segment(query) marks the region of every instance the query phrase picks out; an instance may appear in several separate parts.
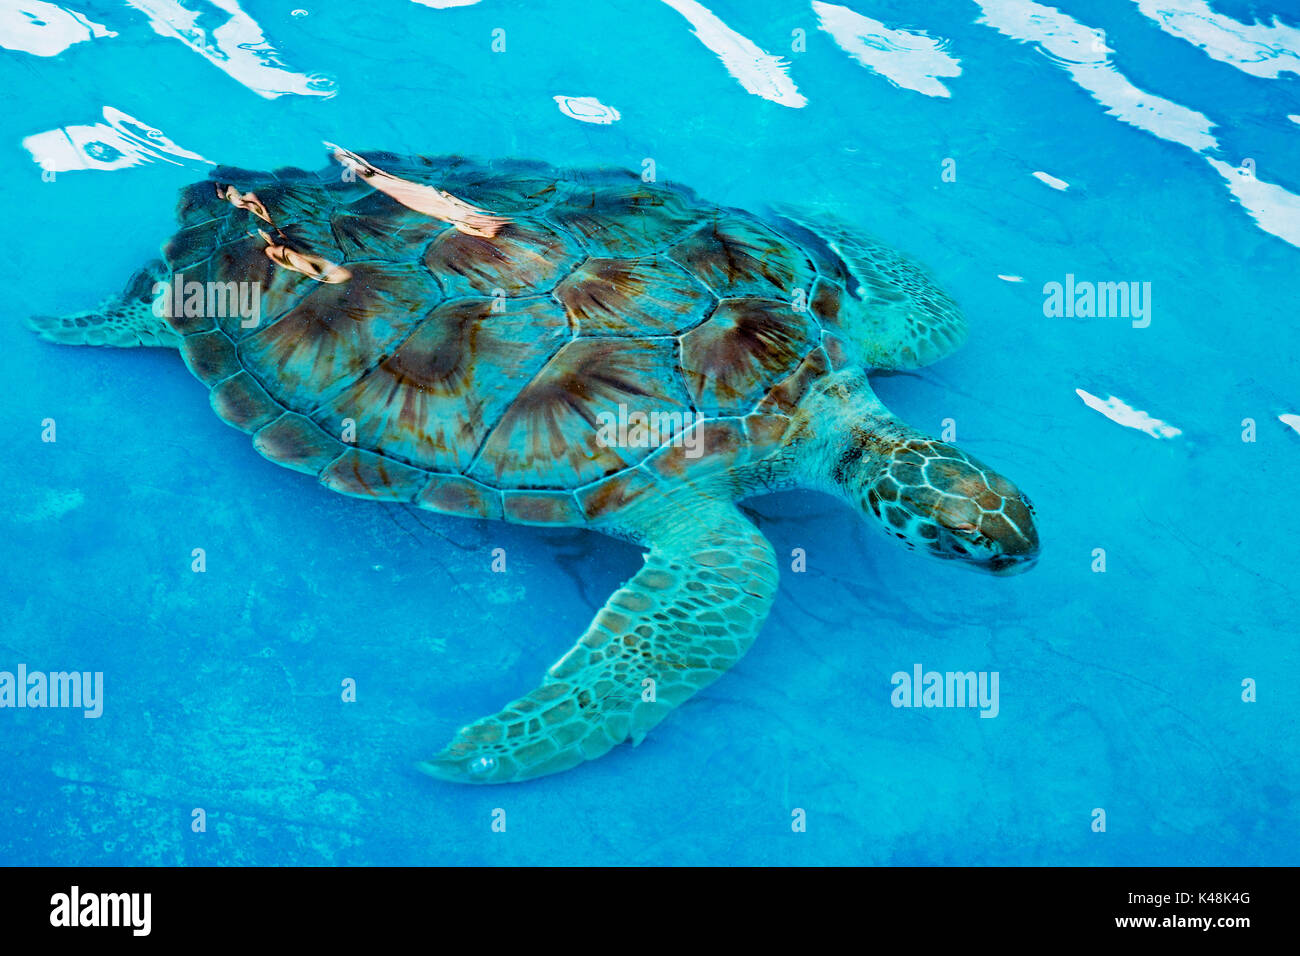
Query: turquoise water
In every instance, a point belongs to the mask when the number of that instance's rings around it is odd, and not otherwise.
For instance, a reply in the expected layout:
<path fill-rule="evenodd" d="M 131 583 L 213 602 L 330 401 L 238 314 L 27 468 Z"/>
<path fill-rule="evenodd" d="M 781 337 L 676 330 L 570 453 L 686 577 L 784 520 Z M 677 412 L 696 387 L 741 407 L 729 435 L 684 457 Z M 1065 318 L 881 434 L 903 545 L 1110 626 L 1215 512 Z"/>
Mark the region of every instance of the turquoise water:
<path fill-rule="evenodd" d="M 787 63 L 739 80 L 667 3 L 392 5 L 241 3 L 279 62 L 246 70 L 234 4 L 190 6 L 225 52 L 208 57 L 149 26 L 166 4 L 72 3 L 93 30 L 51 4 L 6 5 L 0 84 L 9 94 L 0 127 L 8 315 L 0 330 L 5 382 L 0 561 L 0 669 L 103 672 L 104 715 L 91 721 L 75 710 L 0 710 L 0 862 L 102 864 L 646 863 L 1199 864 L 1298 863 L 1295 473 L 1300 462 L 1297 352 L 1300 102 L 1294 3 L 1167 3 L 1208 12 L 1163 30 L 1136 2 L 852 2 L 850 15 L 789 0 L 680 6 L 718 47 L 738 36 Z M 836 501 L 804 491 L 765 496 L 747 505 L 781 556 L 804 548 L 808 570 L 785 573 L 772 617 L 749 655 L 644 741 L 562 775 L 505 788 L 455 788 L 414 770 L 463 724 L 529 689 L 584 629 L 594 608 L 641 563 L 636 548 L 590 533 L 466 521 L 345 498 L 264 460 L 210 412 L 205 391 L 170 351 L 63 349 L 34 339 L 23 318 L 86 309 L 119 287 L 170 233 L 175 190 L 206 175 L 207 160 L 252 168 L 324 166 L 323 139 L 357 149 L 536 158 L 563 165 L 645 166 L 726 206 L 786 201 L 829 208 L 924 262 L 969 315 L 969 344 L 936 367 L 875 378 L 880 398 L 908 422 L 956 442 L 1014 479 L 1036 502 L 1044 555 L 1032 572 L 1002 580 L 899 549 Z M 924 669 L 999 672 L 1000 713 L 891 707 L 891 674 Z M 1046 316 L 1045 285 L 1077 281 L 1150 283 L 1149 319 Z M 554 96 L 594 97 L 620 115 L 605 125 L 565 116 Z M 818 19 L 860 36 L 872 69 L 855 60 Z M 357 703 L 340 701 L 343 679 L 356 680 Z M 207 572 L 191 572 L 192 549 L 206 550 Z M 495 548 L 508 554 L 506 574 L 490 570 Z M 193 809 L 206 810 L 207 832 L 192 832 Z M 1105 30 L 1101 51 L 1074 37 Z"/>

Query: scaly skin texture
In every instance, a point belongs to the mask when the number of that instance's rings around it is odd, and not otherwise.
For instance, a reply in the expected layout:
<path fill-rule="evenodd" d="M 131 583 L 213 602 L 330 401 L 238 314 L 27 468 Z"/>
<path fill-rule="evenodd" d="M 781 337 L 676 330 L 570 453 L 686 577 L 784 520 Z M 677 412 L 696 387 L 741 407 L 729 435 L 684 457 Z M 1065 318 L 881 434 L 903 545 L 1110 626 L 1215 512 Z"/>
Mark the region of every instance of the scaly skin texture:
<path fill-rule="evenodd" d="M 928 437 L 893 416 L 873 394 L 864 371 L 849 369 L 823 378 L 810 390 L 795 417 L 787 453 L 795 483 L 835 493 L 909 547 L 1001 575 L 1029 569 L 1038 556 L 1039 544 L 1032 503 L 1011 481 L 955 446 Z"/>
<path fill-rule="evenodd" d="M 168 281 L 171 273 L 161 261 L 152 261 L 133 275 L 122 294 L 108 298 L 94 309 L 58 317 L 34 317 L 30 322 L 48 340 L 63 344 L 126 347 L 148 346 L 178 348 L 182 339 L 164 322 L 152 313 L 152 302 L 155 283 Z"/>
<path fill-rule="evenodd" d="M 650 546 L 645 566 L 611 597 L 573 649 L 551 667 L 544 682 L 533 692 L 461 730 L 447 748 L 420 767 L 431 775 L 456 782 L 487 783 L 513 782 L 560 771 L 601 756 L 626 739 L 635 745 L 674 708 L 718 678 L 750 648 L 763 624 L 776 593 L 778 574 L 772 546 L 731 501 L 693 491 L 676 494 L 655 507 L 626 519 L 619 525 L 624 535 L 638 537 Z"/>

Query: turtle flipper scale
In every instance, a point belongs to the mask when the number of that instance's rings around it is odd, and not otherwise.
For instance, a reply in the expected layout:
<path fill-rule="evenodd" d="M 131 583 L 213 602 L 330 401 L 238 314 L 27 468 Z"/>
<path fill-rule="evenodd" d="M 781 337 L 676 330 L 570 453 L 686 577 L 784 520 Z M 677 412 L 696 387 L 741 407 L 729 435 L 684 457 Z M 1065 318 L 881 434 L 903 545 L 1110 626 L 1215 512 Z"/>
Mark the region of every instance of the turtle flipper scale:
<path fill-rule="evenodd" d="M 29 325 L 45 339 L 62 344 L 122 347 L 151 346 L 179 348 L 180 338 L 165 320 L 154 313 L 154 290 L 156 282 L 169 282 L 172 274 L 161 260 L 154 260 L 134 274 L 121 295 L 105 300 L 97 309 L 61 316 L 34 316 L 28 319 Z"/>
<path fill-rule="evenodd" d="M 785 204 L 775 204 L 770 208 L 776 215 L 808 233 L 840 257 L 847 268 L 846 288 L 853 298 L 845 301 L 842 314 L 828 321 L 831 329 L 845 334 L 859 364 L 872 369 L 900 370 L 922 368 L 950 355 L 966 341 L 968 325 L 959 307 L 934 281 L 926 269 L 906 255 L 882 243 L 824 211 L 812 211 Z"/>
<path fill-rule="evenodd" d="M 541 686 L 494 714 L 463 728 L 442 752 L 419 767 L 439 779 L 470 783 L 508 783 L 555 773 L 601 756 L 626 739 L 638 744 L 671 710 L 722 675 L 750 648 L 765 620 L 777 589 L 778 571 L 772 546 L 730 501 L 708 498 L 671 506 L 678 519 L 672 521 L 667 508 L 655 511 L 660 523 L 637 535 L 651 547 L 644 567 L 611 597 L 576 645 L 550 669 Z"/>

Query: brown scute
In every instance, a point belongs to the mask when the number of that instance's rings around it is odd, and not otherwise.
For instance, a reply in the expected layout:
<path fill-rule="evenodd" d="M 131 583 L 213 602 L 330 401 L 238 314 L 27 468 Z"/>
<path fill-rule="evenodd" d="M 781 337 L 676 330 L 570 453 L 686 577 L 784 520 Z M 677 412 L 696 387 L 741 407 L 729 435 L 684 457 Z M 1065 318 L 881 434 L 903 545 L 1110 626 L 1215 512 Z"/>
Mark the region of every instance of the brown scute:
<path fill-rule="evenodd" d="M 831 369 L 837 371 L 851 364 L 852 360 L 846 345 L 839 337 L 827 331 L 822 332 L 822 345 L 825 350 L 829 360 Z"/>
<path fill-rule="evenodd" d="M 575 234 L 590 254 L 603 257 L 625 258 L 639 256 L 663 249 L 681 237 L 696 221 L 696 215 L 676 193 L 664 188 L 625 179 L 611 185 L 578 183 L 566 184 L 563 201 L 548 213 L 548 218 Z"/>
<path fill-rule="evenodd" d="M 501 493 L 464 477 L 452 475 L 434 475 L 417 497 L 416 504 L 423 508 L 449 515 L 493 519 L 501 519 L 503 512 Z"/>
<path fill-rule="evenodd" d="M 241 371 L 234 345 L 222 331 L 214 331 L 186 336 L 181 343 L 181 353 L 191 372 L 204 383 L 210 386 Z"/>
<path fill-rule="evenodd" d="M 754 414 L 745 417 L 744 422 L 752 450 L 751 460 L 759 460 L 777 449 L 780 446 L 792 419 L 782 415 L 762 414 Z"/>
<path fill-rule="evenodd" d="M 428 481 L 428 473 L 363 450 L 349 448 L 321 472 L 320 481 L 329 488 L 351 496 L 393 501 L 412 501 Z"/>
<path fill-rule="evenodd" d="M 287 413 L 260 429 L 254 436 L 253 443 L 258 452 L 269 459 L 287 467 L 307 474 L 318 475 L 324 467 L 345 450 L 345 445 L 327 435 L 309 419 L 293 413 Z"/>
<path fill-rule="evenodd" d="M 580 260 L 582 252 L 559 233 L 538 221 L 519 220 L 504 226 L 494 237 L 488 238 L 471 235 L 452 229 L 442 231 L 424 253 L 424 263 L 446 289 L 449 296 L 468 295 L 492 296 L 497 289 L 507 295 L 532 294 L 547 291 Z"/>
<path fill-rule="evenodd" d="M 286 405 L 304 411 L 315 408 L 332 388 L 358 375 L 382 359 L 390 345 L 409 330 L 439 297 L 436 287 L 414 267 L 365 263 L 351 264 L 352 279 L 340 284 L 312 283 L 313 289 L 297 306 L 241 343 L 240 354 L 246 366 Z"/>
<path fill-rule="evenodd" d="M 485 299 L 460 299 L 446 303 L 434 309 L 420 324 L 415 332 L 381 364 L 400 385 L 441 395 L 464 394 L 468 385 L 473 362 L 478 359 L 480 331 L 491 315 L 492 301 Z M 486 362 L 502 359 L 505 355 L 484 355 Z"/>
<path fill-rule="evenodd" d="M 708 321 L 682 337 L 681 362 L 689 390 L 698 408 L 708 414 L 742 414 L 752 409 L 766 391 L 793 371 L 812 346 L 817 329 L 805 313 L 795 313 L 786 301 L 746 298 L 723 300 Z"/>
<path fill-rule="evenodd" d="M 761 413 L 777 413 L 791 415 L 795 409 L 814 383 L 829 371 L 830 363 L 825 351 L 819 347 L 810 352 L 803 360 L 792 374 L 772 388 L 766 397 L 756 410 Z"/>
<path fill-rule="evenodd" d="M 222 217 L 228 213 L 225 200 L 220 197 L 217 191 L 216 184 L 209 180 L 194 183 L 181 189 L 178 196 L 175 211 L 175 217 L 182 226 L 192 226 Z"/>
<path fill-rule="evenodd" d="M 675 370 L 672 341 L 607 338 L 580 338 L 564 346 L 516 398 L 489 437 L 470 476 L 497 487 L 579 487 L 640 461 L 653 449 L 621 446 L 602 438 L 601 413 L 617 418 L 620 404 L 631 412 L 686 412 L 690 406 Z"/>
<path fill-rule="evenodd" d="M 452 300 L 435 307 L 398 347 L 314 416 L 339 434 L 345 417 L 354 420 L 357 440 L 364 447 L 381 448 L 385 454 L 436 471 L 455 472 L 467 467 L 492 425 L 500 419 L 515 396 L 568 337 L 567 323 L 562 308 L 549 297 L 509 299 L 505 312 L 493 312 L 493 302 L 485 298 Z"/>
<path fill-rule="evenodd" d="M 828 281 L 824 278 L 819 278 L 814 287 L 810 302 L 810 306 L 813 312 L 822 323 L 834 325 L 838 319 L 842 306 L 842 300 L 845 294 L 842 288 Z"/>
<path fill-rule="evenodd" d="M 214 251 L 211 257 L 208 278 L 225 280 L 234 279 L 243 282 L 259 282 L 264 291 L 274 285 L 279 271 L 273 262 L 268 259 L 265 253 L 266 243 L 257 233 L 227 244 Z M 299 284 L 296 276 L 289 280 L 294 284 Z"/>
<path fill-rule="evenodd" d="M 534 525 L 572 525 L 584 523 L 584 516 L 573 495 L 565 491 L 505 491 L 503 495 L 504 517 L 512 522 Z"/>
<path fill-rule="evenodd" d="M 698 323 L 715 304 L 711 294 L 668 258 L 652 255 L 635 259 L 590 258 L 559 283 L 554 294 L 565 307 L 577 333 L 583 335 L 659 335 L 676 334 Z"/>
<path fill-rule="evenodd" d="M 298 254 L 315 259 L 322 259 L 334 263 L 340 263 L 346 256 L 337 239 L 330 220 L 307 220 L 275 229 L 273 238 L 276 244 L 284 246 Z"/>
<path fill-rule="evenodd" d="M 213 251 L 207 259 L 179 269 L 168 280 L 181 283 L 182 293 L 179 310 L 169 300 L 168 324 L 181 335 L 219 327 L 237 342 L 273 321 L 276 308 L 286 308 L 300 295 L 316 284 L 302 275 L 277 267 L 265 254 L 266 243 L 258 236 L 254 235 L 224 245 Z M 230 296 L 216 287 L 229 287 L 230 283 L 240 300 L 252 293 L 255 283 L 260 296 L 260 324 L 255 327 L 243 328 L 241 316 L 229 310 Z M 198 288 L 198 296 L 193 300 L 184 290 Z"/>
<path fill-rule="evenodd" d="M 719 297 L 747 295 L 782 298 L 790 306 L 797 288 L 809 292 L 817 274 L 803 253 L 770 230 L 754 221 L 734 215 L 725 216 L 698 229 L 668 251 L 671 256 L 710 287 Z"/>
<path fill-rule="evenodd" d="M 1013 499 L 1019 497 L 1019 492 L 1013 484 L 1001 475 L 993 472 L 988 472 L 988 483 L 990 488 L 1006 498 Z"/>
<path fill-rule="evenodd" d="M 656 487 L 654 480 L 642 468 L 634 468 L 605 479 L 576 493 L 576 497 L 581 508 L 588 519 L 593 521 L 618 512 L 634 501 L 654 491 Z"/>
<path fill-rule="evenodd" d="M 205 261 L 211 256 L 214 250 L 224 239 L 224 224 L 221 220 L 209 219 L 181 230 L 171 236 L 163 246 L 162 253 L 169 267 L 174 271 L 179 271 Z"/>
<path fill-rule="evenodd" d="M 309 182 L 267 182 L 259 184 L 239 198 L 249 215 L 257 215 L 259 210 L 265 212 L 267 221 L 282 229 L 298 223 L 320 221 L 323 208 L 327 208 L 328 201 L 324 187 L 313 179 Z"/>
<path fill-rule="evenodd" d="M 440 233 L 452 227 L 445 222 L 409 209 L 386 194 L 376 191 L 347 206 L 337 209 L 329 220 L 345 262 L 354 259 L 398 260 L 409 257 L 413 250 L 424 246 Z"/>
<path fill-rule="evenodd" d="M 493 213 L 515 217 L 537 212 L 553 201 L 557 188 L 555 173 L 543 164 L 533 164 L 531 169 L 523 161 L 506 161 L 487 173 L 479 172 L 467 175 L 461 170 L 441 178 L 436 177 L 429 183 L 447 191 L 464 201 Z"/>
<path fill-rule="evenodd" d="M 214 410 L 226 422 L 246 432 L 254 432 L 280 415 L 284 411 L 247 372 L 242 371 L 214 387 L 210 394 L 210 402 Z"/>
<path fill-rule="evenodd" d="M 739 464 L 744 460 L 747 447 L 743 420 L 733 419 L 711 419 L 696 423 L 688 434 L 692 443 L 697 443 L 698 455 L 688 450 L 684 441 L 661 448 L 646 460 L 644 468 L 669 482 L 686 478 L 697 479 L 709 473 Z"/>

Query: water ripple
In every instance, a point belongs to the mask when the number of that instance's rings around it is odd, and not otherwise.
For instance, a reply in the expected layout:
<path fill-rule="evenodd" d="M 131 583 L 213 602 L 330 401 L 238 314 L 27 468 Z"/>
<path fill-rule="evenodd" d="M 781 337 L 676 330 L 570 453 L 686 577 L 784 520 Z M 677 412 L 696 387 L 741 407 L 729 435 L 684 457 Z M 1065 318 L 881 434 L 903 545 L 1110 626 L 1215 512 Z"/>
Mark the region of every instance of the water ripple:
<path fill-rule="evenodd" d="M 812 7 L 819 18 L 819 28 L 831 35 L 839 46 L 866 68 L 882 76 L 894 85 L 935 97 L 948 97 L 952 94 L 938 78 L 961 76 L 960 61 L 946 52 L 950 44 L 947 39 L 931 37 L 926 33 L 891 29 L 882 23 L 857 13 L 845 7 L 814 0 Z"/>

